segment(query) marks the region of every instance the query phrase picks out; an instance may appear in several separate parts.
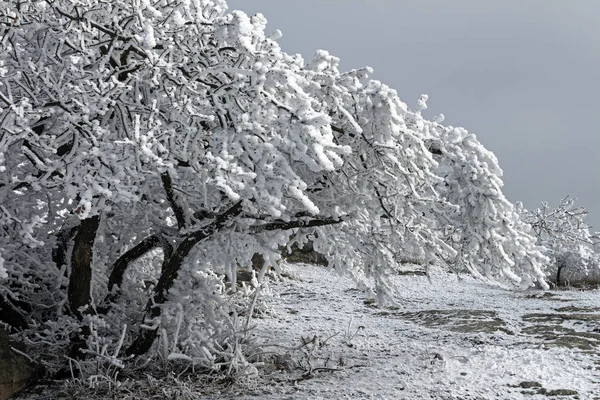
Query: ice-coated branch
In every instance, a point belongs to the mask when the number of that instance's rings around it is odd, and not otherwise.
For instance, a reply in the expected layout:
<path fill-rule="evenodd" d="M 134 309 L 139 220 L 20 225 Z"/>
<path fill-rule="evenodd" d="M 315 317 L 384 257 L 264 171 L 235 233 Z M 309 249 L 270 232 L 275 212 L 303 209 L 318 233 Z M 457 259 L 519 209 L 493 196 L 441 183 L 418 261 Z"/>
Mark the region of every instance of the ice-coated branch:
<path fill-rule="evenodd" d="M 286 230 L 300 228 L 304 228 L 317 227 L 338 224 L 343 222 L 343 219 L 299 219 L 301 220 L 287 221 L 275 221 L 273 222 L 251 227 L 250 232 L 257 233 L 265 231 L 282 230 Z"/>
<path fill-rule="evenodd" d="M 73 21 L 78 22 L 85 22 L 89 24 L 89 25 L 110 36 L 125 42 L 131 41 L 133 38 L 123 36 L 112 30 L 96 22 L 90 20 L 90 19 L 79 16 L 74 16 L 62 10 L 58 7 L 53 7 L 59 14 Z M 53 6 L 53 2 L 47 1 L 50 6 Z"/>
<path fill-rule="evenodd" d="M 169 203 L 177 221 L 178 229 L 184 229 L 186 226 L 186 221 L 185 214 L 183 209 L 175 197 L 173 186 L 172 179 L 169 173 L 166 171 L 161 174 L 161 181 L 167 197 Z"/>
<path fill-rule="evenodd" d="M 121 255 L 115 262 L 112 267 L 108 282 L 108 288 L 109 292 L 106 296 L 103 302 L 103 306 L 99 310 L 100 313 L 105 313 L 109 310 L 110 304 L 116 301 L 120 295 L 124 275 L 130 264 L 155 248 L 162 246 L 165 260 L 169 257 L 172 251 L 172 246 L 157 234 L 149 236 Z"/>

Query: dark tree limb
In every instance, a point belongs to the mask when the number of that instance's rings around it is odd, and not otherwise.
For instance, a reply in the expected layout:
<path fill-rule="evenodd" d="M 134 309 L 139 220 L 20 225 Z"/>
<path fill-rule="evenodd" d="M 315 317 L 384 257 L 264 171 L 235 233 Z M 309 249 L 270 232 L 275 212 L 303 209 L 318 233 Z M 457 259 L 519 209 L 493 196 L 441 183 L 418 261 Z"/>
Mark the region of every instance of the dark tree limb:
<path fill-rule="evenodd" d="M 161 312 L 160 305 L 166 302 L 168 293 L 175 281 L 185 258 L 189 255 L 194 246 L 218 232 L 233 218 L 241 214 L 243 209 L 241 200 L 224 212 L 218 215 L 213 222 L 199 230 L 187 235 L 174 251 L 171 257 L 165 261 L 160 278 L 146 307 L 145 320 L 159 317 Z M 254 227 L 253 231 L 257 232 L 269 230 L 304 228 L 330 225 L 343 222 L 339 219 L 314 219 L 308 220 L 304 219 L 293 221 L 278 221 Z M 156 337 L 157 329 L 148 329 L 142 328 L 133 342 L 125 352 L 126 356 L 136 356 L 146 353 L 152 345 Z"/>
<path fill-rule="evenodd" d="M 159 234 L 160 246 L 162 247 L 164 256 L 163 265 L 166 264 L 167 260 L 170 259 L 173 254 L 174 250 L 174 248 L 172 244 L 161 234 L 160 236 Z"/>
<path fill-rule="evenodd" d="M 385 216 L 391 221 L 399 222 L 391 213 L 388 209 L 384 203 L 383 198 L 378 188 L 374 189 L 381 207 L 384 212 Z"/>
<path fill-rule="evenodd" d="M 68 296 L 68 303 L 71 311 L 76 315 L 81 317 L 80 309 L 90 305 L 91 301 L 91 289 L 92 269 L 93 247 L 100 221 L 100 216 L 97 215 L 92 217 L 81 220 L 78 232 L 74 240 L 74 246 L 71 261 L 71 271 L 69 279 Z"/>
<path fill-rule="evenodd" d="M 163 172 L 161 175 L 161 180 L 166 193 L 167 199 L 169 203 L 177 221 L 178 228 L 181 229 L 185 228 L 186 224 L 185 214 L 183 208 L 177 202 L 175 196 L 172 183 L 172 178 L 168 172 Z"/>
<path fill-rule="evenodd" d="M 264 231 L 279 230 L 286 230 L 299 228 L 303 228 L 316 227 L 337 224 L 344 221 L 341 219 L 313 219 L 307 220 L 303 220 L 287 221 L 277 221 L 269 223 L 262 225 L 254 226 L 250 228 L 253 233 L 256 233 Z"/>
<path fill-rule="evenodd" d="M 146 306 L 146 311 L 144 319 L 152 319 L 160 316 L 160 305 L 166 302 L 168 293 L 176 279 L 184 260 L 189 254 L 196 244 L 208 238 L 223 229 L 229 222 L 233 218 L 241 214 L 243 208 L 240 200 L 230 208 L 217 216 L 213 222 L 199 230 L 188 234 L 180 244 L 176 248 L 170 258 L 164 263 L 162 273 L 150 299 Z M 157 331 L 156 329 L 148 329 L 142 328 L 133 343 L 126 350 L 126 355 L 132 355 L 137 356 L 146 353 L 152 345 L 155 339 Z"/>
<path fill-rule="evenodd" d="M 157 247 L 162 247 L 165 262 L 171 257 L 173 250 L 172 245 L 160 235 L 153 235 L 146 238 L 136 245 L 121 255 L 115 262 L 111 271 L 108 282 L 108 286 L 109 294 L 104 298 L 103 305 L 98 312 L 105 315 L 108 311 L 111 303 L 115 302 L 121 294 L 121 288 L 123 281 L 124 275 L 130 264 Z"/>
<path fill-rule="evenodd" d="M 111 271 L 108 282 L 108 290 L 111 291 L 115 289 L 114 286 L 118 287 L 122 285 L 124 275 L 129 264 L 155 248 L 160 244 L 160 239 L 157 235 L 153 235 L 146 238 L 136 245 L 121 255 L 115 262 Z"/>
<path fill-rule="evenodd" d="M 342 134 L 345 134 L 345 131 L 340 127 L 338 127 L 334 125 L 330 125 L 332 130 L 335 132 Z"/>

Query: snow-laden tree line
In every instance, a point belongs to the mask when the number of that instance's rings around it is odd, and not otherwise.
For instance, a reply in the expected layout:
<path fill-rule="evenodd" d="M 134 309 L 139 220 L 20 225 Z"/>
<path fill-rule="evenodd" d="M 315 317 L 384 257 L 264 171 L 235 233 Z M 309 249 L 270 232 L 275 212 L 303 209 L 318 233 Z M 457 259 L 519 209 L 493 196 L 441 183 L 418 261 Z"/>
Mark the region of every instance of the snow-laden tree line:
<path fill-rule="evenodd" d="M 370 68 L 340 72 L 338 59 L 321 50 L 309 61 L 282 51 L 277 43 L 280 32 L 266 33 L 266 18 L 228 11 L 225 0 L 23 0 L 0 2 L 0 317 L 26 345 L 47 355 L 40 358 L 51 371 L 75 359 L 83 369 L 88 359 L 118 368 L 159 358 L 183 360 L 208 369 L 247 371 L 250 360 L 244 346 L 262 278 L 270 265 L 277 270 L 282 248 L 311 241 L 334 269 L 352 276 L 381 302 L 393 301 L 395 290 L 388 278 L 406 258 L 440 264 L 457 271 L 465 270 L 489 282 L 522 288 L 535 285 L 546 287 L 546 273 L 558 251 L 548 252 L 541 226 L 504 198 L 498 159 L 465 129 L 442 125 L 443 116 L 428 121 L 422 115 L 428 97 L 423 96 L 413 110 L 400 100 L 396 91 L 370 77 Z M 254 254 L 261 254 L 265 264 L 251 283 L 236 290 L 236 269 L 251 268 Z"/>

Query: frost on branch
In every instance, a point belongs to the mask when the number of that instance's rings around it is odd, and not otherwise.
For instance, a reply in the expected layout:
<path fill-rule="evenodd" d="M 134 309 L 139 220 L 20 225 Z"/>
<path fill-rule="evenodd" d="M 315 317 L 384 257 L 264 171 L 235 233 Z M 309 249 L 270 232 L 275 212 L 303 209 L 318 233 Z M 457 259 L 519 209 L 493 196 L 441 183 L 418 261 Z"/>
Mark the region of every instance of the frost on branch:
<path fill-rule="evenodd" d="M 4 265 L 4 263 L 5 261 L 0 252 L 0 279 L 4 279 L 8 278 L 7 270 Z"/>
<path fill-rule="evenodd" d="M 452 264 L 492 281 L 527 286 L 543 279 L 545 258 L 513 206 L 501 194 L 501 171 L 494 156 L 463 129 L 442 126 L 423 117 L 427 98 L 423 95 L 414 111 L 400 100 L 395 90 L 370 78 L 371 68 L 340 72 L 338 58 L 319 50 L 310 62 L 283 52 L 276 41 L 280 34 L 266 35 L 266 17 L 227 12 L 225 1 L 210 0 L 158 2 L 119 0 L 109 2 L 58 0 L 51 2 L 0 2 L 0 162 L 1 278 L 0 295 L 33 345 L 80 359 L 83 373 L 100 360 L 109 368 L 119 368 L 142 357 L 160 357 L 220 371 L 247 371 L 244 348 L 255 299 L 266 287 L 255 279 L 251 285 L 235 285 L 237 268 L 252 268 L 252 258 L 259 253 L 266 262 L 253 273 L 261 279 L 270 265 L 277 270 L 280 247 L 312 241 L 338 271 L 348 273 L 384 301 L 394 297 L 389 275 L 406 259 Z"/>

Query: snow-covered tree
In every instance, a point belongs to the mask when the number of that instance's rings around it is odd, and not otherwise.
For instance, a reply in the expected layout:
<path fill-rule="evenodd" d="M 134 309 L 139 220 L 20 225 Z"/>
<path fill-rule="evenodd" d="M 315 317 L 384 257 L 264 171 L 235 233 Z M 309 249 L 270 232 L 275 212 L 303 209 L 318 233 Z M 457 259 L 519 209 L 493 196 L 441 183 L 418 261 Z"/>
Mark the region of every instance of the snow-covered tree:
<path fill-rule="evenodd" d="M 550 275 L 550 279 L 558 286 L 568 283 L 568 279 L 583 281 L 589 273 L 597 272 L 600 267 L 600 232 L 594 232 L 586 222 L 587 209 L 575 206 L 575 199 L 568 196 L 561 200 L 558 206 L 553 210 L 546 202 L 542 203 L 540 208 L 533 210 L 526 210 L 519 204 L 519 211 L 524 221 L 532 226 L 533 232 L 539 244 L 545 247 L 551 260 L 551 266 L 547 271 Z"/>
<path fill-rule="evenodd" d="M 463 128 L 443 127 L 436 122 L 422 121 L 431 137 L 429 145 L 439 163 L 436 173 L 444 179 L 435 186 L 439 195 L 445 200 L 458 207 L 443 217 L 441 229 L 446 240 L 457 252 L 456 256 L 447 261 L 459 270 L 466 269 L 475 275 L 493 282 L 507 282 L 523 287 L 529 287 L 538 282 L 542 287 L 547 287 L 544 278 L 544 270 L 548 262 L 543 246 L 538 246 L 529 226 L 522 220 L 515 206 L 506 199 L 502 192 L 502 171 L 494 154 L 488 150 L 471 134 Z M 425 97 L 421 101 L 420 108 L 425 107 Z M 436 121 L 443 120 L 443 116 Z"/>
<path fill-rule="evenodd" d="M 265 34 L 266 19 L 261 15 L 250 17 L 239 11 L 229 13 L 223 0 L 0 1 L 0 160 L 1 175 L 0 290 L 1 318 L 42 346 L 54 342 L 72 355 L 92 354 L 121 368 L 123 358 L 132 359 L 150 353 L 189 361 L 208 368 L 244 365 L 240 343 L 244 331 L 222 277 L 227 275 L 235 292 L 236 268 L 250 267 L 254 254 L 262 254 L 266 265 L 276 266 L 280 247 L 312 240 L 333 266 L 367 284 L 383 301 L 395 292 L 387 277 L 404 256 L 418 257 L 427 262 L 463 263 L 474 274 L 504 284 L 530 285 L 543 279 L 544 258 L 525 225 L 501 192 L 501 172 L 493 155 L 466 131 L 423 119 L 424 98 L 414 112 L 387 86 L 369 78 L 370 68 L 340 73 L 338 59 L 320 50 L 310 62 L 283 52 L 276 41 L 281 33 Z"/>

